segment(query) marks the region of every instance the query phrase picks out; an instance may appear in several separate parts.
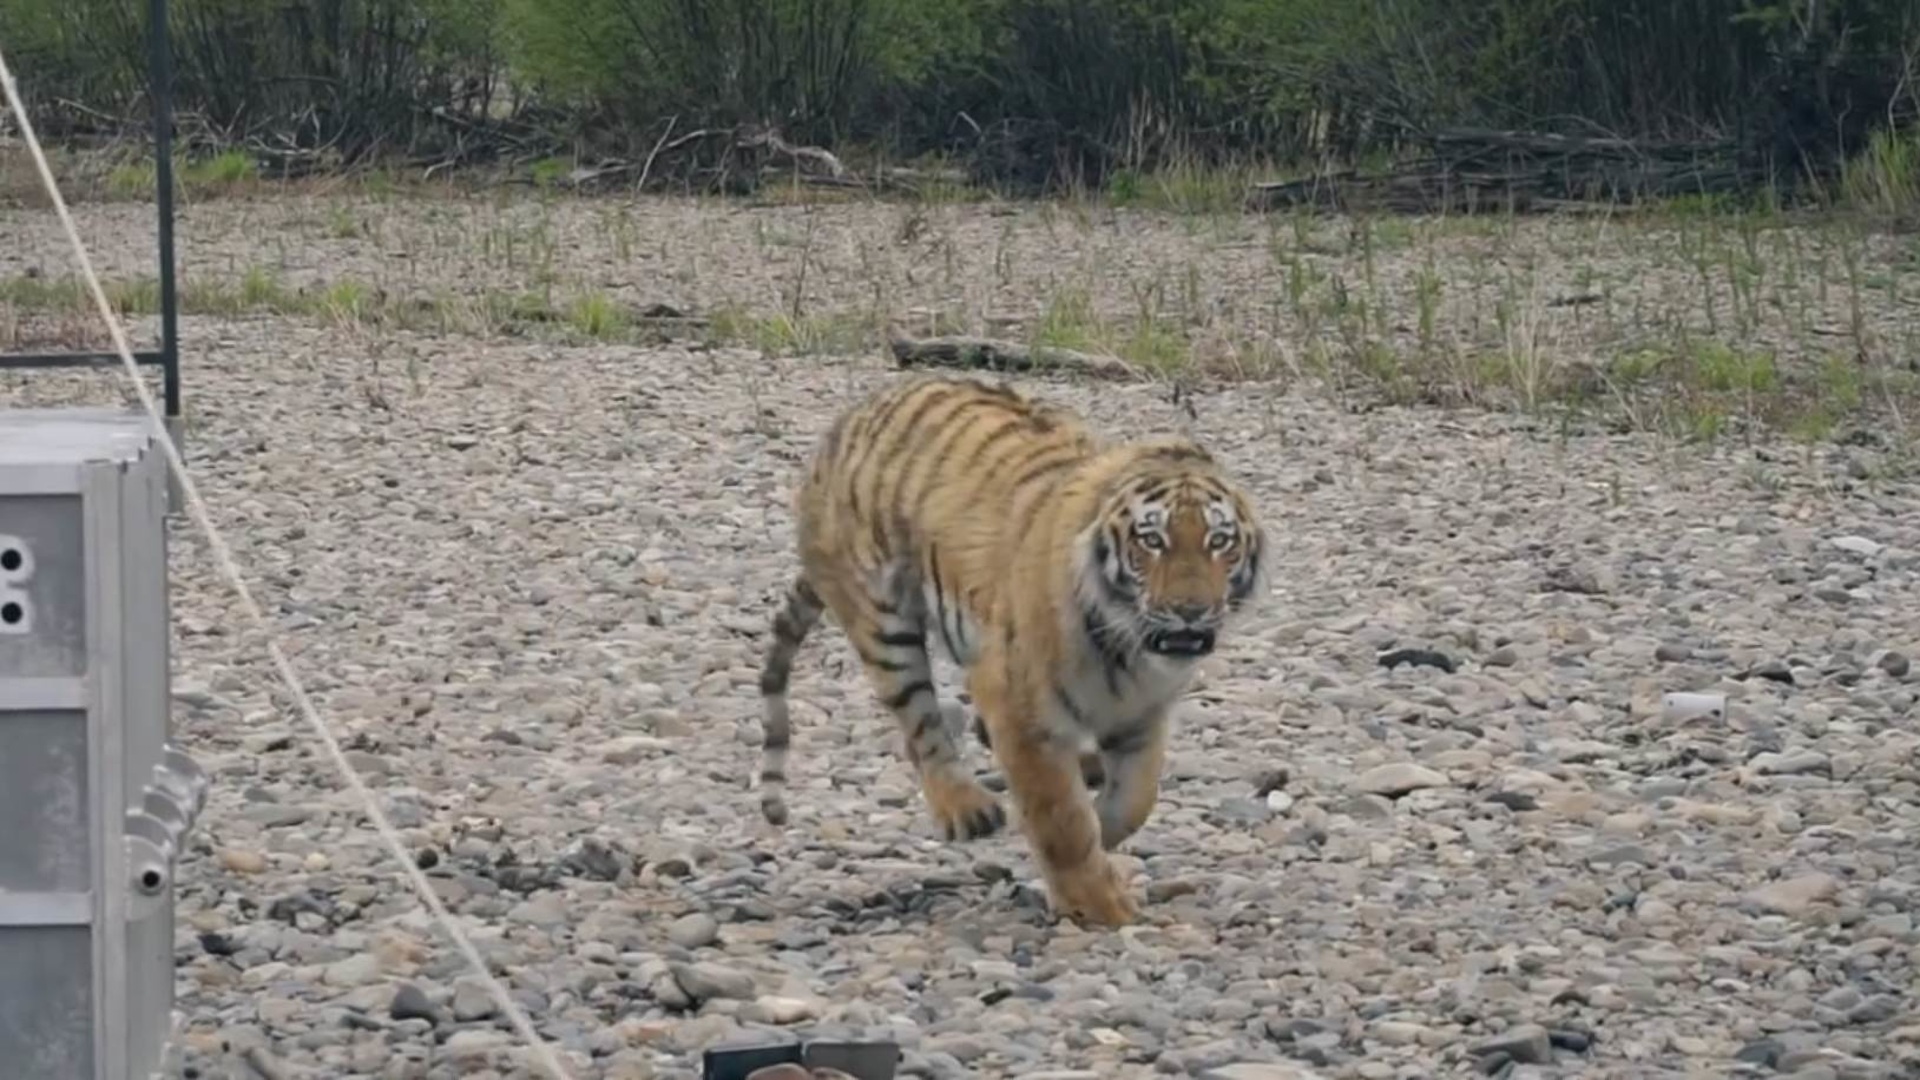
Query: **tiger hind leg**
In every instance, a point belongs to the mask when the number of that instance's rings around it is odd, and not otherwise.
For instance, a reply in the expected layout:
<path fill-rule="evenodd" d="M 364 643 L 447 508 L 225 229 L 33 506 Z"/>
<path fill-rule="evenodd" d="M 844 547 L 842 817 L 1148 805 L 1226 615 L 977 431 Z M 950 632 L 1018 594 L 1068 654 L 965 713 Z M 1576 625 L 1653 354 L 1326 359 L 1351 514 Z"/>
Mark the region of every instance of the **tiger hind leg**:
<path fill-rule="evenodd" d="M 851 634 L 875 693 L 900 726 L 906 758 L 916 770 L 929 810 L 945 837 L 953 842 L 992 835 L 1005 825 L 1005 813 L 998 800 L 970 774 L 936 692 L 926 636 L 927 622 L 918 585 L 898 570 L 882 575 L 882 585 L 873 594 L 872 620 L 861 634 Z"/>

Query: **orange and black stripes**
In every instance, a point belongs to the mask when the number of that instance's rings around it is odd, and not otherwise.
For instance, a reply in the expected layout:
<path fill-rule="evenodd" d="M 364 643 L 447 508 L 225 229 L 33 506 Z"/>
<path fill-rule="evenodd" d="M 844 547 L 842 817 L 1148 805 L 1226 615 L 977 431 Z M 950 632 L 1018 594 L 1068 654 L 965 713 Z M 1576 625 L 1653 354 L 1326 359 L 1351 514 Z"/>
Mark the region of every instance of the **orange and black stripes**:
<path fill-rule="evenodd" d="M 794 503 L 803 568 L 790 595 L 810 596 L 841 623 L 883 706 L 897 717 L 907 758 L 916 766 L 948 835 L 976 835 L 999 827 L 1002 817 L 962 767 L 958 749 L 943 722 L 928 649 L 930 639 L 964 666 L 978 648 L 978 627 L 990 616 L 992 570 L 1007 509 L 1035 504 L 1024 492 L 1056 478 L 1095 449 L 1095 441 L 1072 416 L 1031 401 L 1008 387 L 964 378 L 928 376 L 902 379 L 841 414 L 823 437 Z M 791 600 L 776 618 L 762 680 L 767 731 L 761 768 L 762 806 L 770 820 L 785 821 L 783 794 L 791 732 L 784 695 L 793 654 L 810 624 Z"/>
<path fill-rule="evenodd" d="M 960 376 L 919 375 L 894 382 L 842 413 L 823 435 L 793 501 L 801 566 L 773 620 L 761 681 L 766 729 L 759 774 L 763 814 L 776 825 L 788 820 L 783 796 L 792 736 L 786 697 L 793 658 L 812 626 L 828 611 L 844 630 L 878 701 L 893 717 L 933 818 L 951 840 L 985 835 L 1003 827 L 1006 814 L 965 765 L 934 679 L 930 645 L 962 665 L 983 721 L 975 732 L 1000 762 L 1056 904 L 1104 921 L 1124 920 L 1132 907 L 1100 853 L 1141 826 L 1156 799 L 1155 775 L 1165 751 L 1165 717 L 1197 658 L 1212 650 L 1222 619 L 1257 591 L 1264 544 L 1251 507 L 1203 448 L 1180 438 L 1104 444 L 1072 413 L 1028 399 L 1010 388 Z M 1064 748 L 1077 738 L 1090 747 L 1075 766 Z M 1084 804 L 1087 786 L 1098 787 L 1097 810 Z"/>

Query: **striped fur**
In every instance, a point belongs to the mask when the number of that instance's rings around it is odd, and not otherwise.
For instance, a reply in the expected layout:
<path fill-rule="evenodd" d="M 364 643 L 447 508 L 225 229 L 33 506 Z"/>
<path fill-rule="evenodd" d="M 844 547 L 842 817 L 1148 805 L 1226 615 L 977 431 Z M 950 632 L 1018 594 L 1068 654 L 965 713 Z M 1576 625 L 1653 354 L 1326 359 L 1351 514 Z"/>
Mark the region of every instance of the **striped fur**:
<path fill-rule="evenodd" d="M 933 819 L 951 841 L 990 835 L 1006 822 L 1000 803 L 975 780 L 942 710 L 930 663 L 935 648 L 962 667 L 980 720 L 980 735 L 1000 764 L 1058 911 L 1105 926 L 1128 922 L 1138 910 L 1105 854 L 1143 825 L 1157 797 L 1170 709 L 1233 616 L 1265 592 L 1266 539 L 1250 500 L 1203 448 L 1182 438 L 1104 444 L 1074 415 L 997 385 L 966 378 L 920 375 L 891 384 L 840 415 L 823 437 L 794 500 L 801 568 L 774 618 L 761 680 L 765 731 L 759 777 L 763 815 L 776 825 L 789 819 L 784 794 L 791 735 L 786 693 L 795 654 L 821 615 L 829 611 L 848 636 L 880 701 L 895 717 Z"/>

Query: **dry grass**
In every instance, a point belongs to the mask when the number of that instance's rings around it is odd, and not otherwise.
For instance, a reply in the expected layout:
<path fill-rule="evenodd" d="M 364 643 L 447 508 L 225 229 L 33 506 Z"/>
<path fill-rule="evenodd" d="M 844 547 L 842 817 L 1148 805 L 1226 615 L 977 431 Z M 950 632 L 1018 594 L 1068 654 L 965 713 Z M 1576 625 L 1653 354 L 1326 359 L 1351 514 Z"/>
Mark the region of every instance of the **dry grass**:
<path fill-rule="evenodd" d="M 1159 375 L 1262 379 L 1323 388 L 1360 407 L 1382 401 L 1488 405 L 1703 438 L 1773 428 L 1812 438 L 1865 429 L 1900 438 L 1920 379 L 1920 262 L 1909 239 L 1860 215 L 1799 216 L 1701 206 L 1563 218 L 1368 218 L 1244 214 L 1235 205 L 1245 177 L 1201 174 L 1122 178 L 1122 190 L 1037 205 L 942 197 L 921 200 L 805 199 L 792 189 L 753 204 L 689 198 L 565 197 L 542 185 L 475 190 L 364 177 L 281 185 L 261 181 L 233 159 L 182 167 L 182 302 L 188 317 L 317 319 L 362 335 L 534 336 L 553 341 L 635 341 L 693 334 L 786 356 L 879 349 L 888 331 L 983 333 L 1113 353 Z M 0 348 L 53 341 L 98 345 L 52 217 L 30 206 L 0 209 Z M 103 197 L 81 204 L 82 223 L 123 312 L 153 313 L 151 205 L 123 198 L 141 187 L 124 163 L 77 185 Z M 1898 198 L 1897 184 L 1856 179 L 1862 190 Z M 18 184 L 17 166 L 0 165 L 0 194 Z"/>

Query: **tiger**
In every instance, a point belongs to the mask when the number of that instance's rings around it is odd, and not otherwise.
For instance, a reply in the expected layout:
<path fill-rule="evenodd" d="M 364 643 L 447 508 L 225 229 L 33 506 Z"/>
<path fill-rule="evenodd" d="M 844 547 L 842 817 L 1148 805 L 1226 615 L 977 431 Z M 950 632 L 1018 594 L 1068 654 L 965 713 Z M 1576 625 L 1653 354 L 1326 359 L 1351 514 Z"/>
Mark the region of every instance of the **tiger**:
<path fill-rule="evenodd" d="M 758 774 L 762 815 L 776 827 L 789 821 L 784 794 L 792 733 L 787 691 L 794 659 L 810 631 L 828 611 L 843 629 L 878 699 L 895 719 L 928 810 L 949 843 L 989 836 L 1004 827 L 1007 813 L 966 764 L 934 685 L 930 644 L 962 670 L 983 744 L 997 761 L 1055 913 L 1086 925 L 1118 927 L 1137 920 L 1141 910 L 1108 854 L 1146 823 L 1157 801 L 1173 706 L 1231 622 L 1266 592 L 1268 537 L 1249 495 L 1198 442 L 1179 435 L 1114 442 L 1099 439 L 1079 415 L 997 382 L 958 373 L 915 373 L 883 386 L 842 411 L 821 436 L 791 500 L 799 567 L 776 605 L 760 677 L 764 727 Z"/>

